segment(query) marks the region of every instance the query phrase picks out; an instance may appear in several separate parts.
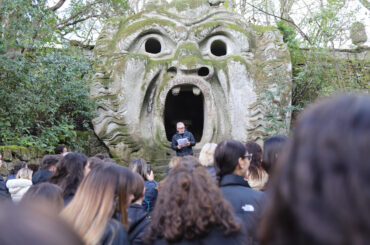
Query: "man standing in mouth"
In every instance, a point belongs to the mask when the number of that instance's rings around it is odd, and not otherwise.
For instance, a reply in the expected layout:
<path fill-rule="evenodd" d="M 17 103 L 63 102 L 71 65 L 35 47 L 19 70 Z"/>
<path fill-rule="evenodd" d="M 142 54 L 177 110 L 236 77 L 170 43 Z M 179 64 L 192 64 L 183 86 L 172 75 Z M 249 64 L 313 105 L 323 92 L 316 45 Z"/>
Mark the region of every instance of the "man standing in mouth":
<path fill-rule="evenodd" d="M 179 156 L 193 155 L 192 145 L 193 147 L 196 143 L 194 137 L 191 132 L 185 130 L 185 126 L 183 122 L 178 122 L 176 125 L 177 129 L 177 133 L 173 135 L 172 140 L 172 149 L 176 151 L 176 155 Z"/>

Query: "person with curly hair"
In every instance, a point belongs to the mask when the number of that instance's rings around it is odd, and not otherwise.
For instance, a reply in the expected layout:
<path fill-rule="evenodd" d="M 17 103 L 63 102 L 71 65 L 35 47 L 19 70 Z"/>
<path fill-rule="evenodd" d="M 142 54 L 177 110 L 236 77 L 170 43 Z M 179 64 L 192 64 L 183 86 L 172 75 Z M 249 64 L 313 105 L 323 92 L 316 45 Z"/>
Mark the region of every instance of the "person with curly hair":
<path fill-rule="evenodd" d="M 248 183 L 250 187 L 256 190 L 264 190 L 269 178 L 269 176 L 262 166 L 262 149 L 260 145 L 254 142 L 250 141 L 245 145 L 248 152 L 252 155 L 249 168 L 247 174 Z"/>
<path fill-rule="evenodd" d="M 345 95 L 320 102 L 305 110 L 298 120 L 285 154 L 281 156 L 271 183 L 269 200 L 261 226 L 261 245 L 312 245 L 365 245 L 370 244 L 370 214 L 369 210 L 370 202 L 370 109 L 370 96 Z"/>
<path fill-rule="evenodd" d="M 214 245 L 223 244 L 245 244 L 245 236 L 240 232 L 241 226 L 233 214 L 232 206 L 227 201 L 223 199 L 222 195 L 214 180 L 204 168 L 200 165 L 199 160 L 191 156 L 185 156 L 177 167 L 173 168 L 163 183 L 158 196 L 157 205 L 152 213 L 152 220 L 147 237 L 148 242 L 155 245 L 170 244 L 210 244 Z"/>

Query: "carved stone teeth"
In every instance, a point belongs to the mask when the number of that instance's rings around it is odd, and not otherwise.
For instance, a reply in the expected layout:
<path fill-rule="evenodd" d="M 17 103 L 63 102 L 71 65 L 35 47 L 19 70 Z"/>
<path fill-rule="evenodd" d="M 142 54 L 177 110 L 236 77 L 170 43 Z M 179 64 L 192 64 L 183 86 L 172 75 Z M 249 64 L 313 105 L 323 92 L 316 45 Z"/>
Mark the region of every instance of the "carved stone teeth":
<path fill-rule="evenodd" d="M 192 87 L 193 94 L 196 96 L 200 95 L 201 92 L 199 88 L 197 87 Z"/>
<path fill-rule="evenodd" d="M 177 96 L 179 93 L 181 88 L 179 87 L 175 87 L 177 88 L 173 88 L 172 91 L 171 89 L 172 95 Z"/>

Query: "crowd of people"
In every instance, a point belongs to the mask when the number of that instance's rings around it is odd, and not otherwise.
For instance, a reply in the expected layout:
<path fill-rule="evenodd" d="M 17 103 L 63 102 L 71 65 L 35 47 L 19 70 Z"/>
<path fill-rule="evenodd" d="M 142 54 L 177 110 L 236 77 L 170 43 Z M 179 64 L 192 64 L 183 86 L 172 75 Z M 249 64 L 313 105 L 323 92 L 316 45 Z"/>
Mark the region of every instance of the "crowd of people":
<path fill-rule="evenodd" d="M 153 244 L 157 245 L 174 244 L 202 244 L 289 245 L 293 244 L 344 245 L 370 245 L 370 216 L 369 212 L 370 198 L 370 153 L 370 96 L 344 95 L 322 101 L 305 110 L 300 116 L 290 137 L 278 136 L 267 138 L 262 146 L 255 142 L 242 142 L 231 140 L 204 144 L 198 158 L 192 156 L 191 148 L 183 150 L 194 145 L 193 140 L 186 141 L 184 148 L 174 140 L 172 145 L 178 154 L 169 163 L 165 178 L 157 183 L 150 163 L 143 159 L 135 159 L 126 167 L 117 164 L 107 156 L 100 154 L 89 158 L 81 153 L 68 152 L 65 146 L 57 147 L 54 155 L 46 155 L 42 159 L 38 170 L 32 170 L 26 163 L 18 162 L 5 181 L 0 175 L 0 244 L 123 244 Z M 184 133 L 184 125 L 180 123 L 176 126 Z M 173 137 L 183 139 L 183 135 Z"/>

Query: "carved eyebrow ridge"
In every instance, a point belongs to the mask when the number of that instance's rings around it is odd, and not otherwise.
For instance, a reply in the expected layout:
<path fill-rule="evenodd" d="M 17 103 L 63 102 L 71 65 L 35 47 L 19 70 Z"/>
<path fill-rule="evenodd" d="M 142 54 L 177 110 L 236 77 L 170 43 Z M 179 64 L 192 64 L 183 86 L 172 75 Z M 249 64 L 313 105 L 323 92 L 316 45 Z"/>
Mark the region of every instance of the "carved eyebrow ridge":
<path fill-rule="evenodd" d="M 155 18 L 141 19 L 131 23 L 124 28 L 123 30 L 127 33 L 126 29 L 127 30 L 133 29 L 135 31 L 129 31 L 128 35 L 125 36 L 129 36 L 137 34 L 135 38 L 137 38 L 146 34 L 155 33 L 159 34 L 166 35 L 174 41 L 178 41 L 179 37 L 175 36 L 175 31 L 176 27 L 180 24 L 167 19 L 161 18 L 159 18 L 163 16 L 156 16 Z"/>

